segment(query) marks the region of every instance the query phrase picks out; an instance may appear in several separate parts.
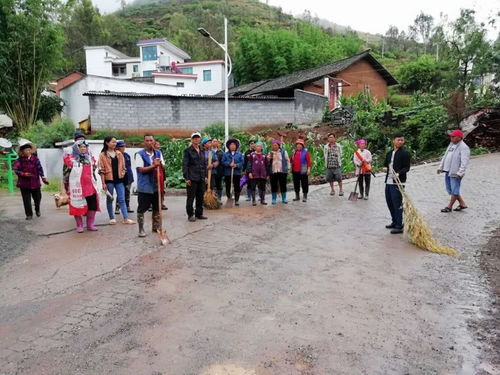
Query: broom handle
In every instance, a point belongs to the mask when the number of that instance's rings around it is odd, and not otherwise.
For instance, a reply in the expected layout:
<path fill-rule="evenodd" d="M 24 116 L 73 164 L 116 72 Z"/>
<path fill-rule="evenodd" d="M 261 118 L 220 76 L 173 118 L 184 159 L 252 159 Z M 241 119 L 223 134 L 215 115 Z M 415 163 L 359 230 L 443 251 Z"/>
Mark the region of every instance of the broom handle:
<path fill-rule="evenodd" d="M 159 217 L 160 230 L 161 232 L 163 231 L 162 224 L 162 209 L 161 202 L 162 204 L 161 189 L 161 184 L 162 182 L 160 180 L 161 176 L 159 167 L 156 168 L 157 181 L 158 197 Z"/>
<path fill-rule="evenodd" d="M 207 190 L 210 191 L 211 189 L 211 175 L 212 169 L 209 169 L 208 172 L 208 185 Z M 212 153 L 213 152 L 209 151 L 208 164 L 211 165 L 212 163 Z"/>

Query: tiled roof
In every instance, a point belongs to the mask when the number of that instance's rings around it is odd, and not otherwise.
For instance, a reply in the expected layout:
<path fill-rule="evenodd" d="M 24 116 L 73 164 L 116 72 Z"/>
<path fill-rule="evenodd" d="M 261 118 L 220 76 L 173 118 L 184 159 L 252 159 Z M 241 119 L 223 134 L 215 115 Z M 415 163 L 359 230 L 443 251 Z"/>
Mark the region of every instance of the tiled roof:
<path fill-rule="evenodd" d="M 273 92 L 286 89 L 290 89 L 304 84 L 316 81 L 326 76 L 341 72 L 362 59 L 366 59 L 373 67 L 386 81 L 388 85 L 394 85 L 398 83 L 392 75 L 370 54 L 370 50 L 366 50 L 359 54 L 325 65 L 318 67 L 292 73 L 288 75 L 265 81 L 261 81 L 240 86 L 231 89 L 232 95 L 238 95 L 238 93 L 243 92 L 247 95 L 254 95 Z M 256 86 L 249 91 L 247 89 L 253 85 Z"/>

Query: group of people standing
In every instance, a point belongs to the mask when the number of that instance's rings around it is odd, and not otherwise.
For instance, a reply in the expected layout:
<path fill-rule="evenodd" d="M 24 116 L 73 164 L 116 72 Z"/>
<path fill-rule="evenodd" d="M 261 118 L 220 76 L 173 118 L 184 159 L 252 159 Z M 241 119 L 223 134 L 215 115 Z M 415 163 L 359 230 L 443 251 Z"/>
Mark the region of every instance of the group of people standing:
<path fill-rule="evenodd" d="M 309 178 L 312 166 L 311 156 L 302 139 L 296 139 L 293 155 L 288 155 L 280 140 L 271 140 L 271 150 L 266 153 L 264 142 L 250 141 L 249 148 L 244 154 L 239 151 L 241 145 L 237 139 L 230 139 L 225 143 L 226 151 L 221 150 L 222 142 L 217 139 L 202 138 L 201 134 L 197 132 L 191 135 L 191 144 L 183 151 L 183 174 L 187 188 L 186 211 L 189 221 L 205 220 L 203 201 L 207 187 L 209 171 L 211 176 L 210 189 L 216 192 L 217 200 L 221 203 L 224 183 L 228 200 L 233 200 L 235 206 L 239 206 L 240 195 L 243 185 L 248 183 L 246 200 L 257 206 L 257 198 L 261 205 L 266 205 L 266 184 L 270 181 L 272 204 L 287 204 L 287 188 L 288 174 L 292 174 L 295 196 L 292 201 L 300 201 L 307 202 L 309 189 Z M 106 206 L 111 226 L 117 223 L 115 216 L 121 211 L 122 223 L 128 225 L 137 223 L 128 217 L 133 211 L 130 204 L 130 192 L 134 177 L 131 157 L 125 150 L 126 144 L 110 135 L 104 139 L 103 148 L 97 158 L 93 156 L 84 135 L 76 132 L 73 147 L 65 150 L 63 161 L 63 184 L 69 199 L 69 214 L 75 218 L 77 233 L 84 232 L 83 218 L 86 217 L 86 229 L 96 232 L 95 215 L 100 210 L 98 193 L 103 192 L 107 195 Z M 159 231 L 161 224 L 160 210 L 167 209 L 164 205 L 164 158 L 154 137 L 148 134 L 144 136 L 144 148 L 134 155 L 137 179 L 136 188 L 138 196 L 137 219 L 140 237 L 147 236 L 144 227 L 144 214 L 152 209 L 152 232 Z M 403 233 L 403 215 L 401 187 L 405 187 L 410 166 L 410 153 L 404 149 L 405 140 L 402 133 L 393 136 L 393 149 L 386 154 L 384 165 L 387 170 L 385 181 L 385 197 L 392 221 L 387 227 L 394 234 Z M 441 212 L 461 211 L 468 208 L 460 193 L 461 182 L 469 162 L 470 150 L 463 140 L 464 135 L 459 129 L 450 133 L 450 142 L 437 173 L 445 173 L 445 186 L 451 198 L 449 203 Z M 19 157 L 14 166 L 22 196 L 27 221 L 33 218 L 31 199 L 35 200 L 35 215 L 40 216 L 41 182 L 49 184 L 39 160 L 35 154 L 36 146 L 30 142 L 17 148 Z M 335 195 L 334 181 L 338 183 L 340 197 L 344 195 L 342 183 L 342 146 L 336 143 L 335 135 L 331 133 L 324 148 L 325 176 L 330 186 L 330 195 Z M 372 154 L 367 148 L 367 140 L 361 139 L 356 142 L 357 148 L 353 153 L 360 199 L 369 200 L 372 171 Z M 117 198 L 114 207 L 114 191 Z M 455 201 L 460 204 L 454 209 Z"/>

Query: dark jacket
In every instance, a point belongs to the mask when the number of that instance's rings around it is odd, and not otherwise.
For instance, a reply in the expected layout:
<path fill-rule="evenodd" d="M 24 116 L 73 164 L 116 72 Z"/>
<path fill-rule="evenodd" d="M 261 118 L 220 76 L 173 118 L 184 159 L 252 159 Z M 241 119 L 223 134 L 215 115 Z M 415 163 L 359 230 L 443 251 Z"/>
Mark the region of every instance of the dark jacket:
<path fill-rule="evenodd" d="M 125 176 L 123 180 L 125 185 L 128 185 L 133 183 L 134 182 L 133 169 L 132 171 L 131 159 L 130 155 L 126 152 L 123 153 L 125 161 L 126 172 Z"/>
<path fill-rule="evenodd" d="M 249 150 L 245 151 L 244 155 L 243 168 L 243 172 L 249 173 L 248 170 L 248 164 L 250 155 L 255 151 L 251 149 L 247 149 Z"/>
<path fill-rule="evenodd" d="M 219 176 L 223 176 L 224 171 L 224 167 L 222 164 L 222 160 L 224 153 L 221 149 L 218 149 L 216 152 L 217 159 L 219 162 L 218 166 L 216 168 L 216 175 Z"/>
<path fill-rule="evenodd" d="M 399 178 L 402 183 L 406 182 L 407 178 L 407 173 L 410 169 L 410 153 L 403 148 L 399 148 L 396 152 L 394 156 L 393 167 L 394 171 L 399 175 Z M 384 165 L 387 169 L 387 173 L 386 175 L 385 182 L 387 182 L 390 174 L 389 167 L 391 160 L 393 151 L 391 150 L 386 156 Z"/>
<path fill-rule="evenodd" d="M 204 156 L 204 152 L 200 147 L 200 152 L 196 151 L 196 150 L 192 145 L 184 150 L 183 157 L 183 176 L 185 180 L 198 181 L 203 181 L 207 176 L 207 161 Z"/>

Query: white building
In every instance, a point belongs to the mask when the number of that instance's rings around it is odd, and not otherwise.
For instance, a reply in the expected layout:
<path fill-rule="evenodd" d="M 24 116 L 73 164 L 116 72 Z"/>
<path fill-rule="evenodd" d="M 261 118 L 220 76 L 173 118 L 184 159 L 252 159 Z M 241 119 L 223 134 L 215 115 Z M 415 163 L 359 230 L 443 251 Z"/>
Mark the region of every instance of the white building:
<path fill-rule="evenodd" d="M 62 114 L 71 119 L 76 125 L 89 118 L 89 98 L 82 95 L 88 91 L 111 91 L 156 94 L 165 94 L 178 96 L 187 95 L 215 95 L 225 89 L 224 60 L 189 62 L 190 55 L 165 39 L 142 40 L 137 43 L 139 50 L 139 57 L 130 57 L 109 46 L 85 46 L 86 62 L 86 76 L 77 76 L 75 72 L 73 77 L 63 77 L 57 83 L 59 95 L 66 103 Z"/>

